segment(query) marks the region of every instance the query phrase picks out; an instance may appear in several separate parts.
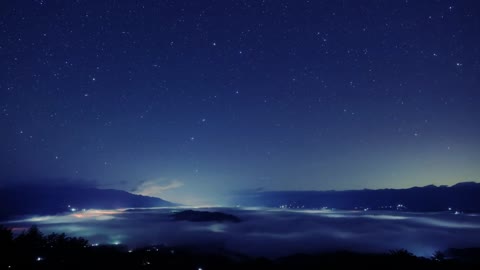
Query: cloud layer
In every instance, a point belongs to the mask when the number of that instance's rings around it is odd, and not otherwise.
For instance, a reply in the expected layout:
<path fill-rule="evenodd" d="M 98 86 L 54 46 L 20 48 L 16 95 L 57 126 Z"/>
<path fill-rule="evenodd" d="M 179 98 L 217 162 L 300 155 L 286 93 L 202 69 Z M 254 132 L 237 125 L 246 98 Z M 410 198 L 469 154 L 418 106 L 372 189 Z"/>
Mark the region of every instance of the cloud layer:
<path fill-rule="evenodd" d="M 174 180 L 169 182 L 165 183 L 165 181 L 148 181 L 144 182 L 138 186 L 134 192 L 134 193 L 146 196 L 161 197 L 165 191 L 182 187 L 184 183 L 177 180 Z"/>
<path fill-rule="evenodd" d="M 454 215 L 446 213 L 424 214 L 393 212 L 350 212 L 316 211 L 285 211 L 262 209 L 201 209 L 209 211 L 220 211 L 238 216 L 244 221 L 237 223 L 226 223 L 173 221 L 170 215 L 176 208 L 120 211 L 90 211 L 64 216 L 40 217 L 9 223 L 16 227 L 25 227 L 36 223 L 44 232 L 65 232 L 71 235 L 86 237 L 92 243 L 113 243 L 118 242 L 134 247 L 157 244 L 164 244 L 174 246 L 185 245 L 218 250 L 226 250 L 251 255 L 277 257 L 299 252 L 316 252 L 340 250 L 347 250 L 367 252 L 386 252 L 390 250 L 404 248 L 420 256 L 431 256 L 435 251 L 455 247 L 459 248 L 476 246 L 480 241 L 480 215 Z"/>

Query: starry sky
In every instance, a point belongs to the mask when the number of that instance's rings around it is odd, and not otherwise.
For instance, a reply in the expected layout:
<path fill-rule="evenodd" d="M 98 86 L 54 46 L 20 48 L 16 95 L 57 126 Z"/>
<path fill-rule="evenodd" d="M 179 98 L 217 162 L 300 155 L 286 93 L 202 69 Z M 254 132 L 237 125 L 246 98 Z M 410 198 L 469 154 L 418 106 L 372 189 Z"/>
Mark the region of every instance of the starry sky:
<path fill-rule="evenodd" d="M 284 190 L 386 188 L 399 188 L 432 184 L 445 185 L 480 179 L 480 18 L 480 3 L 476 1 L 401 1 L 203 0 L 138 1 L 130 0 L 87 1 L 3 0 L 0 6 L 0 183 L 33 182 L 39 184 L 66 183 L 85 184 L 157 196 L 181 203 L 204 203 L 221 202 L 232 192 L 251 189 Z"/>

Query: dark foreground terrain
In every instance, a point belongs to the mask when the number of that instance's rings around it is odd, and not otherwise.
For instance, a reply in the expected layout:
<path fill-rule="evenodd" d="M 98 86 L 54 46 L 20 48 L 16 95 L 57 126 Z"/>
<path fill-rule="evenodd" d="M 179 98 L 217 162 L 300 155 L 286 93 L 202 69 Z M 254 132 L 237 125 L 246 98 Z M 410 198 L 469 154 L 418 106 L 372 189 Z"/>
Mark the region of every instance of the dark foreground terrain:
<path fill-rule="evenodd" d="M 35 226 L 15 237 L 9 228 L 0 227 L 0 249 L 2 253 L 0 264 L 0 269 L 190 269 L 194 270 L 219 269 L 346 269 L 354 266 L 359 269 L 480 269 L 480 249 L 474 249 L 450 250 L 444 253 L 438 252 L 430 258 L 417 257 L 405 250 L 397 250 L 382 254 L 365 254 L 346 252 L 340 252 L 317 254 L 299 254 L 276 259 L 254 258 L 222 251 L 212 254 L 185 247 L 152 246 L 134 250 L 128 250 L 126 246 L 104 245 L 92 245 L 82 238 L 69 237 L 64 234 L 57 234 L 43 235 Z"/>

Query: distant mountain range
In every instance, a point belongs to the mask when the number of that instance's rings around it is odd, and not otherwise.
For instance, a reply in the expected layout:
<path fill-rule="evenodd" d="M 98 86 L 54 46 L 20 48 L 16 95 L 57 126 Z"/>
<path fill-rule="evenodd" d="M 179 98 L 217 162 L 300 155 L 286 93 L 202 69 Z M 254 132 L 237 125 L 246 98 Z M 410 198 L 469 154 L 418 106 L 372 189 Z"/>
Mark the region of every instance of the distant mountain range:
<path fill-rule="evenodd" d="M 132 194 L 125 191 L 110 189 L 84 188 L 74 187 L 30 187 L 20 186 L 18 187 L 10 187 L 0 188 L 0 220 L 14 216 L 35 214 L 40 215 L 55 214 L 70 211 L 80 211 L 84 209 L 111 209 L 133 207 L 147 207 L 172 206 L 176 204 L 157 198 Z"/>
<path fill-rule="evenodd" d="M 416 187 L 405 189 L 395 189 L 332 191 L 259 191 L 243 192 L 234 197 L 233 204 L 244 206 L 271 207 L 289 209 L 326 209 L 349 210 L 387 210 L 420 212 L 449 211 L 453 213 L 472 212 L 480 213 L 480 183 L 472 182 L 464 182 L 451 186 L 434 186 Z M 43 215 L 54 214 L 71 211 L 80 211 L 84 209 L 110 209 L 136 207 L 176 206 L 176 204 L 157 198 L 132 194 L 122 190 L 70 187 L 6 187 L 0 188 L 0 221 L 16 216 L 29 215 Z"/>
<path fill-rule="evenodd" d="M 416 187 L 405 189 L 354 190 L 344 191 L 272 191 L 242 192 L 235 197 L 234 203 L 243 206 L 257 206 L 296 209 L 328 209 L 351 210 L 396 210 L 420 212 L 445 211 L 450 211 L 459 213 L 464 212 L 480 212 L 480 183 L 470 182 L 464 182 L 451 186 L 437 186 L 431 185 L 423 187 Z"/>

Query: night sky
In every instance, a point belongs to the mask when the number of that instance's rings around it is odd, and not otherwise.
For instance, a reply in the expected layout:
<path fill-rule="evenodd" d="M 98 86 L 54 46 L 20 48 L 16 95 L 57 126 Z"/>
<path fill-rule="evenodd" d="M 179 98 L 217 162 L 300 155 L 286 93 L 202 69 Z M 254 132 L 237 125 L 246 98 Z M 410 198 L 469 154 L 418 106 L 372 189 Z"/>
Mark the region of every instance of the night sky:
<path fill-rule="evenodd" d="M 480 180 L 480 1 L 465 1 L 275 1 L 201 1 L 144 1 L 124 0 L 96 1 L 2 0 L 0 6 L 0 183 L 32 182 L 38 184 L 66 183 L 119 189 L 156 196 L 182 203 L 221 203 L 229 192 L 261 188 L 269 190 L 400 188 L 433 184 L 440 185 Z"/>

